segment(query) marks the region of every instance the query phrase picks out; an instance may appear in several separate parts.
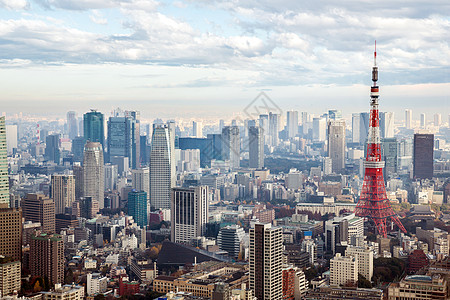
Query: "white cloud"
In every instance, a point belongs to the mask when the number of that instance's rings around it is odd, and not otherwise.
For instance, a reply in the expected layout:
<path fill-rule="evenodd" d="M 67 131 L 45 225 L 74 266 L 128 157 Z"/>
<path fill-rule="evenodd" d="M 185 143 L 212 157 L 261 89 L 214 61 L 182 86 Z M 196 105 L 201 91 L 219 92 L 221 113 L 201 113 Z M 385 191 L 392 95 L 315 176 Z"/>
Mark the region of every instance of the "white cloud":
<path fill-rule="evenodd" d="M 23 10 L 28 8 L 29 6 L 29 5 L 28 1 L 24 0 L 0 0 L 0 8 L 5 8 L 11 10 Z"/>

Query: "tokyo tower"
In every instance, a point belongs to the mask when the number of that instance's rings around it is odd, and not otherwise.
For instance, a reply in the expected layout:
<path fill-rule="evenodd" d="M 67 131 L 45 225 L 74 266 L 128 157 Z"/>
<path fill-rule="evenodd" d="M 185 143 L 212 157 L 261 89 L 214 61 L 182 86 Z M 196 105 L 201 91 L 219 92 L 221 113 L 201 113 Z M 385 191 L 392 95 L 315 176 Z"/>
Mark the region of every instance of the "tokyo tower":
<path fill-rule="evenodd" d="M 378 107 L 379 87 L 377 86 L 378 74 L 378 69 L 376 65 L 376 43 L 375 41 L 374 64 L 372 72 L 372 78 L 373 84 L 371 88 L 370 101 L 371 108 L 370 113 L 369 127 L 366 159 L 364 163 L 365 173 L 363 185 L 359 201 L 355 209 L 355 215 L 360 217 L 372 219 L 375 224 L 379 234 L 386 238 L 387 234 L 387 222 L 390 218 L 402 231 L 406 233 L 405 228 L 399 220 L 397 215 L 393 210 L 387 197 L 383 175 L 383 169 L 386 163 L 382 161 L 381 152 L 381 148 L 379 126 L 379 111 Z"/>

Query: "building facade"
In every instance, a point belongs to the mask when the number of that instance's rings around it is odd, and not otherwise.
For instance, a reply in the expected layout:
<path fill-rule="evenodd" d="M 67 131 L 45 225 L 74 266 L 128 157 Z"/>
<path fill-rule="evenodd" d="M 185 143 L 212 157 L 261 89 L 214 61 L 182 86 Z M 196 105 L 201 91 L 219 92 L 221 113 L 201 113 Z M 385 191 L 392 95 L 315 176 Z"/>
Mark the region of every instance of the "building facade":
<path fill-rule="evenodd" d="M 148 225 L 147 215 L 148 217 L 147 204 L 147 193 L 144 191 L 140 191 L 134 190 L 128 193 L 128 211 L 129 215 L 133 216 L 134 221 L 141 227 L 143 228 Z"/>
<path fill-rule="evenodd" d="M 264 166 L 264 136 L 261 127 L 248 127 L 249 151 L 249 167 L 252 168 L 262 169 Z"/>
<path fill-rule="evenodd" d="M 85 141 L 96 142 L 100 143 L 102 145 L 102 149 L 104 149 L 104 115 L 96 110 L 91 110 L 91 112 L 84 114 L 83 119 L 83 125 L 84 137 Z"/>
<path fill-rule="evenodd" d="M 342 173 L 345 168 L 345 122 L 342 120 L 331 120 L 328 124 L 328 156 L 332 161 L 332 172 L 338 174 Z"/>
<path fill-rule="evenodd" d="M 240 140 L 239 127 L 235 126 L 225 126 L 222 130 L 222 159 L 230 161 L 230 168 L 240 168 Z"/>
<path fill-rule="evenodd" d="M 421 179 L 431 179 L 433 176 L 433 160 L 434 138 L 434 134 L 414 134 L 414 139 L 413 168 L 414 178 Z"/>
<path fill-rule="evenodd" d="M 101 143 L 97 142 L 87 142 L 85 146 L 84 152 L 83 167 L 83 197 L 92 197 L 93 200 L 97 201 L 100 209 L 104 209 L 104 168 L 103 149 Z"/>
<path fill-rule="evenodd" d="M 32 237 L 30 247 L 30 272 L 32 276 L 48 277 L 52 284 L 64 283 L 64 264 L 65 260 L 64 255 L 64 243 L 61 235 L 55 234 L 38 233 Z"/>
<path fill-rule="evenodd" d="M 52 175 L 51 184 L 51 189 L 52 193 L 51 194 L 55 204 L 55 214 L 65 214 L 65 208 L 69 208 L 75 200 L 75 179 L 73 175 Z"/>
<path fill-rule="evenodd" d="M 22 204 L 23 216 L 26 221 L 30 221 L 34 223 L 38 222 L 42 225 L 42 230 L 47 233 L 55 233 L 55 204 L 53 200 L 46 196 L 42 194 L 27 194 L 25 198 L 22 200 Z"/>
<path fill-rule="evenodd" d="M 330 285 L 336 286 L 340 286 L 350 284 L 355 284 L 358 279 L 358 261 L 357 257 L 350 256 L 350 257 L 343 256 L 339 253 L 337 253 L 334 258 L 330 259 Z"/>
<path fill-rule="evenodd" d="M 22 257 L 22 208 L 0 208 L 0 255 L 8 258 L 9 257 L 16 261 L 20 261 Z"/>

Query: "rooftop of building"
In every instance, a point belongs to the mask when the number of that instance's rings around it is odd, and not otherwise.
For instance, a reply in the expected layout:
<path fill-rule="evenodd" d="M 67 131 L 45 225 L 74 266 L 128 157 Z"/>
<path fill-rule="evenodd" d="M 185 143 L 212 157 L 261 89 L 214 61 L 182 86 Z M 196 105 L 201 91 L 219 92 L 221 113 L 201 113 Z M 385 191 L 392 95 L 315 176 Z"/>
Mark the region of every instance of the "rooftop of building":
<path fill-rule="evenodd" d="M 39 240 L 44 240 L 57 241 L 61 241 L 63 240 L 62 236 L 58 234 L 54 234 L 40 233 L 40 234 L 36 236 L 32 236 L 32 239 Z"/>

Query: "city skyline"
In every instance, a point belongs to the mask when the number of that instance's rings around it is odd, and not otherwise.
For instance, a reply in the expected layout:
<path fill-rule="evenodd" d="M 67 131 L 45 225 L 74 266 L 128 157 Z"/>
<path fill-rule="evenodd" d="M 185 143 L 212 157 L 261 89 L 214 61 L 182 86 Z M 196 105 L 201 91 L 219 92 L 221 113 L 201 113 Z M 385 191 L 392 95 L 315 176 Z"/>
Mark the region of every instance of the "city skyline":
<path fill-rule="evenodd" d="M 0 5 L 0 38 L 4 41 L 0 47 L 1 75 L 4 79 L 5 88 L 0 99 L 3 112 L 17 112 L 18 103 L 24 112 L 38 112 L 75 110 L 82 106 L 108 110 L 126 103 L 141 111 L 151 111 L 168 118 L 181 113 L 196 116 L 204 114 L 231 114 L 242 109 L 241 104 L 249 102 L 263 89 L 281 107 L 297 110 L 323 110 L 331 106 L 344 111 L 351 107 L 363 112 L 367 97 L 367 81 L 363 75 L 371 68 L 369 58 L 374 40 L 378 40 L 379 66 L 384 75 L 379 80 L 383 88 L 381 101 L 385 101 L 387 110 L 399 113 L 409 107 L 431 112 L 441 107 L 448 107 L 448 93 L 449 45 L 447 39 L 450 27 L 447 14 L 449 5 L 441 1 L 405 3 L 401 6 L 388 2 L 345 4 L 328 1 L 317 4 L 265 1 L 256 7 L 249 1 L 238 1 L 231 5 L 226 2 L 180 1 L 112 1 L 106 0 L 71 2 L 57 0 L 47 1 L 28 0 L 12 1 L 1 0 Z"/>

